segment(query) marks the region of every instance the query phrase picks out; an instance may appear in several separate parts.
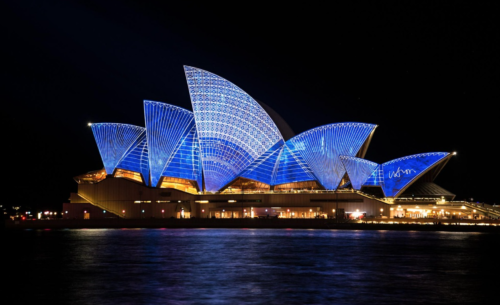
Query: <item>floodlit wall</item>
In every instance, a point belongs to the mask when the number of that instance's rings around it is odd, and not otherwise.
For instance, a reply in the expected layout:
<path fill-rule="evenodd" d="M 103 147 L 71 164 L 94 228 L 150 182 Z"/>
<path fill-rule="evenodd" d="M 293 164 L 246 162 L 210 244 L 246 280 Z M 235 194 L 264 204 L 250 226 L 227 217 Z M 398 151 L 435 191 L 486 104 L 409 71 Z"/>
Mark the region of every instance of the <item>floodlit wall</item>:
<path fill-rule="evenodd" d="M 378 200 L 365 197 L 353 192 L 329 193 L 309 193 L 296 191 L 292 192 L 276 193 L 247 194 L 243 195 L 241 193 L 231 194 L 195 195 L 173 189 L 164 189 L 147 187 L 140 183 L 120 178 L 109 178 L 95 184 L 78 184 L 78 197 L 71 196 L 71 204 L 78 202 L 84 203 L 88 202 L 102 210 L 106 210 L 124 218 L 164 218 L 177 217 L 180 206 L 190 211 L 190 215 L 194 217 L 207 217 L 208 211 L 223 210 L 241 211 L 246 208 L 290 209 L 294 211 L 303 211 L 316 208 L 328 215 L 334 215 L 333 209 L 343 209 L 347 212 L 358 210 L 374 216 L 379 215 L 380 208 L 384 208 L 385 214 L 390 212 L 387 204 Z"/>

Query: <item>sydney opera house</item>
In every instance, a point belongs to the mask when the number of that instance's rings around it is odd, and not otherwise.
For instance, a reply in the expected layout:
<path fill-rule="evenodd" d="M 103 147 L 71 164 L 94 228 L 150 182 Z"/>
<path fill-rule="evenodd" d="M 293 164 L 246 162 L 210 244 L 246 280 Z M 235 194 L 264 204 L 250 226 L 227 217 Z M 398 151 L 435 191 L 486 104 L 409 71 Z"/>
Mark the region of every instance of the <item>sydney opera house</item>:
<path fill-rule="evenodd" d="M 71 194 L 70 203 L 64 204 L 65 218 L 95 218 L 112 217 L 135 218 L 189 218 L 194 217 L 213 218 L 270 217 L 284 218 L 387 217 L 426 217 L 443 211 L 435 206 L 454 199 L 455 195 L 432 182 L 455 153 L 445 152 L 425 152 L 396 159 L 380 164 L 364 159 L 377 125 L 357 122 L 334 123 L 317 127 L 295 135 L 287 124 L 273 109 L 254 99 L 238 87 L 224 78 L 198 68 L 184 66 L 193 111 L 173 105 L 154 101 L 144 101 L 144 127 L 120 123 L 89 123 L 104 167 L 75 177 L 79 191 Z"/>

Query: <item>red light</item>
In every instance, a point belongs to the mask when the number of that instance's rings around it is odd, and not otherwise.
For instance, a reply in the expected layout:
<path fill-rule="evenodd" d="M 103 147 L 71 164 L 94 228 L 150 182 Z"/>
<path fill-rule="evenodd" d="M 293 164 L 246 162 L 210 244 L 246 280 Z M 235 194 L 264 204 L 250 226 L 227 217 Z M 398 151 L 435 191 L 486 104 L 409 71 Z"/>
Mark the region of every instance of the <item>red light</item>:
<path fill-rule="evenodd" d="M 206 212 L 204 211 L 206 210 L 202 209 L 202 213 Z"/>
<path fill-rule="evenodd" d="M 22 219 L 23 220 L 25 220 L 27 218 L 23 216 Z"/>
<path fill-rule="evenodd" d="M 87 213 L 86 209 L 84 212 L 85 213 Z"/>
<path fill-rule="evenodd" d="M 164 210 L 160 211 L 163 213 L 164 213 Z"/>
<path fill-rule="evenodd" d="M 123 210 L 122 213 L 125 213 L 125 210 Z"/>

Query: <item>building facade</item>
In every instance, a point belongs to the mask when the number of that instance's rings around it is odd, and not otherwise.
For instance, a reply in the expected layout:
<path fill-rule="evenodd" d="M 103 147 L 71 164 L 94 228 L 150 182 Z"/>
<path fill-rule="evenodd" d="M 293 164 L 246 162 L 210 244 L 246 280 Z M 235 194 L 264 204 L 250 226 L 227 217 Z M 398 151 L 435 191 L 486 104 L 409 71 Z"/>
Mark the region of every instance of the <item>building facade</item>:
<path fill-rule="evenodd" d="M 184 70 L 192 104 L 193 111 L 157 101 L 144 101 L 145 127 L 119 123 L 92 123 L 91 127 L 103 164 L 104 168 L 74 177 L 78 185 L 78 193 L 71 194 L 70 203 L 64 205 L 65 218 L 121 217 L 128 218 L 176 218 L 203 217 L 216 218 L 267 217 L 294 218 L 339 218 L 379 216 L 392 217 L 402 214 L 400 206 L 408 203 L 428 206 L 453 200 L 455 195 L 437 185 L 433 181 L 454 153 L 444 152 L 430 152 L 403 157 L 380 164 L 364 159 L 377 125 L 357 122 L 347 122 L 327 124 L 295 135 L 277 113 L 224 78 L 198 68 L 185 66 Z M 414 208 L 413 214 L 427 215 L 428 208 Z"/>

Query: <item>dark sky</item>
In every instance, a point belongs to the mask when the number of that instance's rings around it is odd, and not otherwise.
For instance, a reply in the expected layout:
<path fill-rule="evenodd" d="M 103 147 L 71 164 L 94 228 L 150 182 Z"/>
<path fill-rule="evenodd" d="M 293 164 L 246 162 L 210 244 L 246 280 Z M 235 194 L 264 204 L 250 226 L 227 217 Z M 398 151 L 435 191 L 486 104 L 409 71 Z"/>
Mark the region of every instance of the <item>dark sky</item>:
<path fill-rule="evenodd" d="M 170 1 L 1 1 L 0 7 L 2 76 L 1 89 L 3 138 L 4 180 L 8 180 L 3 200 L 5 204 L 20 202 L 36 207 L 47 206 L 60 207 L 78 187 L 71 177 L 104 167 L 87 122 L 119 122 L 144 126 L 143 100 L 157 100 L 192 110 L 182 65 L 189 65 L 210 71 L 229 80 L 279 113 L 297 134 L 320 125 L 341 122 L 362 122 L 379 124 L 365 159 L 380 163 L 412 154 L 441 151 L 457 152 L 434 182 L 457 195 L 456 200 L 473 197 L 475 201 L 498 203 L 496 188 L 499 169 L 495 144 L 498 140 L 499 35 L 498 6 L 488 3 L 452 1 L 402 1 L 362 4 L 347 1 L 343 4 L 311 5 L 306 2 L 276 6 L 263 5 L 252 2 L 235 2 L 229 6 L 206 2 L 202 5 L 180 0 L 173 6 Z"/>

